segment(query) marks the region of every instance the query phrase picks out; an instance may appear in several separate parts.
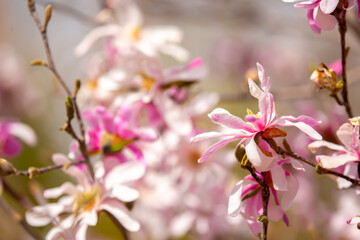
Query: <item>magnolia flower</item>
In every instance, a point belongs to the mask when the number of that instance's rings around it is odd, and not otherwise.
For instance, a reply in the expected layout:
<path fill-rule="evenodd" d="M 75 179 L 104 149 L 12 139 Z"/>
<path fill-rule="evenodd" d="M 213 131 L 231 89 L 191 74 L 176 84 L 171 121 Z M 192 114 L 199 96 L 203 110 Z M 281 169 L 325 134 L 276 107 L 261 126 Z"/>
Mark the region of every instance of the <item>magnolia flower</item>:
<path fill-rule="evenodd" d="M 30 146 L 34 146 L 37 141 L 36 136 L 33 130 L 29 126 L 19 122 L 15 121 L 6 121 L 2 120 L 0 123 L 0 156 L 5 157 L 14 157 L 20 153 L 22 148 L 20 142 L 17 140 L 19 139 L 23 141 Z"/>
<path fill-rule="evenodd" d="M 141 162 L 144 162 L 142 151 L 138 146 L 138 141 L 154 141 L 157 137 L 154 131 L 148 128 L 138 128 L 133 124 L 132 113 L 132 107 L 129 105 L 125 105 L 120 108 L 115 116 L 103 107 L 99 106 L 91 111 L 82 111 L 83 118 L 90 124 L 86 131 L 86 142 L 89 155 L 103 154 L 105 158 L 117 160 L 116 164 L 128 161 L 133 158 Z M 75 142 L 71 150 L 71 155 L 74 155 L 78 150 L 78 146 Z M 105 167 L 107 167 L 107 162 L 105 162 Z"/>
<path fill-rule="evenodd" d="M 258 217 L 263 214 L 263 204 L 261 192 L 262 188 L 251 175 L 249 175 L 235 185 L 229 198 L 228 212 L 231 216 L 235 216 L 242 214 L 247 221 L 254 234 L 257 235 L 262 231 L 261 224 L 258 220 Z M 281 219 L 289 226 L 288 218 L 284 212 L 289 209 L 296 195 L 298 188 L 298 183 L 295 177 L 294 177 L 288 172 L 283 170 L 281 166 L 276 166 L 279 170 L 267 172 L 264 175 L 268 182 L 270 179 L 270 184 L 268 183 L 270 190 L 270 196 L 268 206 L 268 217 L 270 221 L 277 221 Z M 276 181 L 282 184 L 281 188 L 271 184 L 271 181 Z M 258 172 L 256 172 L 258 177 L 263 180 L 264 176 Z M 283 181 L 280 182 L 276 180 L 280 175 Z"/>
<path fill-rule="evenodd" d="M 132 216 L 123 202 L 130 202 L 136 200 L 139 196 L 139 192 L 126 184 L 141 178 L 145 172 L 144 166 L 135 162 L 128 162 L 117 166 L 110 171 L 106 176 L 100 176 L 96 173 L 97 177 L 92 183 L 89 179 L 85 172 L 81 171 L 77 168 L 72 166 L 63 171 L 76 179 L 77 185 L 67 182 L 56 188 L 49 189 L 44 192 L 45 198 L 55 198 L 62 197 L 55 203 L 51 203 L 41 206 L 37 206 L 31 209 L 26 212 L 26 219 L 29 224 L 33 226 L 44 226 L 51 223 L 55 223 L 55 226 L 47 234 L 46 239 L 57 239 L 60 235 L 68 239 L 85 240 L 88 226 L 95 226 L 98 221 L 98 213 L 101 211 L 106 211 L 116 219 L 129 231 L 138 231 L 140 227 L 139 223 L 131 217 Z M 54 154 L 53 159 L 56 164 L 67 164 L 71 162 L 64 155 L 58 154 Z"/>
<path fill-rule="evenodd" d="M 345 10 L 349 10 L 355 5 L 355 1 L 353 0 L 346 1 L 347 5 L 342 1 L 338 0 L 310 0 L 306 1 L 300 0 L 282 0 L 285 2 L 290 2 L 292 3 L 301 1 L 303 2 L 297 3 L 293 6 L 307 9 L 307 14 L 309 25 L 316 33 L 320 33 L 322 29 L 323 30 L 331 30 L 335 27 L 337 23 L 337 19 L 332 14 L 339 4 L 343 6 L 338 6 Z M 358 16 L 360 19 L 360 12 L 358 9 Z M 358 5 L 359 4 L 360 0 L 357 0 Z"/>
<path fill-rule="evenodd" d="M 336 168 L 351 162 L 359 161 L 360 152 L 359 145 L 359 126 L 353 126 L 349 123 L 343 123 L 337 131 L 337 136 L 343 145 L 344 146 L 325 141 L 316 141 L 310 144 L 309 145 L 309 149 L 313 152 L 317 151 L 318 148 L 322 147 L 326 147 L 337 152 L 330 156 L 324 155 L 320 155 L 316 156 L 316 160 L 322 167 L 327 168 Z M 350 172 L 350 169 L 346 170 Z"/>
<path fill-rule="evenodd" d="M 284 126 L 292 126 L 296 127 L 314 139 L 320 140 L 323 138 L 311 127 L 316 126 L 321 122 L 316 121 L 309 117 L 305 116 L 301 116 L 297 118 L 290 116 L 284 116 L 276 118 L 275 108 L 272 95 L 269 91 L 271 84 L 270 78 L 266 78 L 264 68 L 258 62 L 258 75 L 261 82 L 261 88 L 257 86 L 253 80 L 249 79 L 248 82 L 251 95 L 258 99 L 260 112 L 255 114 L 249 109 L 245 118 L 246 122 L 240 118 L 231 114 L 224 109 L 220 108 L 214 110 L 209 116 L 214 122 L 226 128 L 227 132 L 209 132 L 197 135 L 190 140 L 196 142 L 215 137 L 223 137 L 224 139 L 216 143 L 206 150 L 199 160 L 200 163 L 205 161 L 212 153 L 218 150 L 234 140 L 241 139 L 239 145 L 244 144 L 247 156 L 249 160 L 256 169 L 261 172 L 270 169 L 276 162 L 276 154 L 263 138 L 285 137 L 287 133 L 277 128 Z"/>
<path fill-rule="evenodd" d="M 139 51 L 150 57 L 157 56 L 159 52 L 169 55 L 180 61 L 186 61 L 188 57 L 188 52 L 178 45 L 182 40 L 183 37 L 180 29 L 174 26 L 166 26 L 162 27 L 158 26 L 152 27 L 143 27 L 143 22 L 142 15 L 135 3 L 130 3 L 125 9 L 119 9 L 122 10 L 120 15 L 126 20 L 117 18 L 116 18 L 114 23 L 109 21 L 110 16 L 108 11 L 102 12 L 98 18 L 105 19 L 106 24 L 95 29 L 87 35 L 83 41 L 78 45 L 75 51 L 76 55 L 82 55 L 87 52 L 92 45 L 99 39 L 105 37 L 109 37 L 112 43 L 121 55 L 132 55 L 134 52 Z M 114 9 L 115 13 L 118 9 Z"/>

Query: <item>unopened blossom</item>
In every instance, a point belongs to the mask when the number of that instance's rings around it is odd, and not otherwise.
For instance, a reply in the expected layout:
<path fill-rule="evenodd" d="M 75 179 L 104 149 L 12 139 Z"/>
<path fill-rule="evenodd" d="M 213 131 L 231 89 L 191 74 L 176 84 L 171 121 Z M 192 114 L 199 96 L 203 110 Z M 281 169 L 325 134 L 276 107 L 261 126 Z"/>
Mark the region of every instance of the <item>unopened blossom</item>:
<path fill-rule="evenodd" d="M 262 187 L 259 184 L 250 174 L 236 184 L 229 197 L 228 212 L 231 216 L 236 216 L 240 214 L 246 219 L 253 233 L 257 236 L 262 230 L 262 225 L 257 218 L 263 214 L 263 204 L 261 192 Z M 289 225 L 288 217 L 284 212 L 289 209 L 296 195 L 298 188 L 298 183 L 295 177 L 294 177 L 288 172 L 283 170 L 281 166 L 276 166 L 277 170 L 267 172 L 263 175 L 258 172 L 255 174 L 264 182 L 264 175 L 270 190 L 270 196 L 268 206 L 268 217 L 270 221 L 277 221 L 281 219 L 285 222 L 286 225 Z M 280 176 L 282 185 L 281 187 L 273 185 L 274 180 L 280 183 L 279 176 Z"/>
<path fill-rule="evenodd" d="M 323 30 L 332 30 L 337 25 L 337 21 L 336 17 L 332 14 L 338 6 L 344 10 L 348 10 L 352 8 L 355 4 L 355 0 L 344 1 L 336 0 L 310 0 L 306 1 L 300 0 L 282 0 L 285 2 L 297 3 L 293 6 L 307 9 L 307 16 L 310 27 L 317 33 L 319 33 Z M 360 19 L 360 11 L 358 11 L 358 16 Z M 359 5 L 360 0 L 356 0 Z"/>
<path fill-rule="evenodd" d="M 182 40 L 182 32 L 178 27 L 172 26 L 165 26 L 143 27 L 143 18 L 139 9 L 135 3 L 131 2 L 123 9 L 113 9 L 114 12 L 121 10 L 119 14 L 114 16 L 113 20 L 110 11 L 103 11 L 97 18 L 106 21 L 104 25 L 96 28 L 88 34 L 82 42 L 78 46 L 75 51 L 77 55 L 82 55 L 87 52 L 96 41 L 105 37 L 109 39 L 119 54 L 124 55 L 131 55 L 138 50 L 148 56 L 154 57 L 161 53 L 169 55 L 180 61 L 186 61 L 188 57 L 188 52 L 183 48 L 178 45 Z"/>
<path fill-rule="evenodd" d="M 244 144 L 247 156 L 249 160 L 256 169 L 261 172 L 269 169 L 276 163 L 277 155 L 271 147 L 263 138 L 285 137 L 288 134 L 277 127 L 290 126 L 294 126 L 305 133 L 312 138 L 319 140 L 323 138 L 312 128 L 320 123 L 307 116 L 301 116 L 297 118 L 290 116 L 284 116 L 277 118 L 273 99 L 273 95 L 269 92 L 271 84 L 270 78 L 266 78 L 264 68 L 258 63 L 258 75 L 261 83 L 261 87 L 257 86 L 253 80 L 249 79 L 248 82 L 251 95 L 259 100 L 259 113 L 253 113 L 249 108 L 244 120 L 231 114 L 227 110 L 220 108 L 216 109 L 208 115 L 211 120 L 225 128 L 225 132 L 209 132 L 197 135 L 191 139 L 194 142 L 202 141 L 207 139 L 219 137 L 224 138 L 206 150 L 199 160 L 200 163 L 205 161 L 213 153 L 236 139 L 241 139 L 239 145 Z"/>
<path fill-rule="evenodd" d="M 66 182 L 59 187 L 46 190 L 43 195 L 47 198 L 60 198 L 57 202 L 35 207 L 26 212 L 26 220 L 30 225 L 38 227 L 47 225 L 51 223 L 56 224 L 47 234 L 46 239 L 56 239 L 61 236 L 67 239 L 85 240 L 88 226 L 95 226 L 98 221 L 98 215 L 100 211 L 105 211 L 112 215 L 124 228 L 130 231 L 138 231 L 140 227 L 139 223 L 132 217 L 124 202 L 130 202 L 135 200 L 140 196 L 137 190 L 129 186 L 131 182 L 139 179 L 145 174 L 145 169 L 143 165 L 135 162 L 128 162 L 117 166 L 104 176 L 97 173 L 94 181 L 90 180 L 86 173 L 73 166 L 69 167 L 64 171 L 77 180 L 77 184 Z M 70 160 L 63 155 L 59 154 L 54 154 L 53 159 L 56 164 L 69 164 Z"/>
<path fill-rule="evenodd" d="M 144 163 L 144 160 L 142 152 L 137 143 L 143 141 L 147 142 L 153 141 L 157 138 L 155 131 L 149 128 L 141 128 L 133 124 L 133 120 L 132 107 L 129 105 L 123 105 L 117 112 L 115 116 L 103 107 L 99 106 L 92 110 L 87 110 L 82 112 L 83 117 L 89 125 L 86 131 L 86 143 L 89 156 L 102 154 L 106 158 L 116 160 L 115 164 L 126 162 L 130 160 L 136 159 L 136 160 Z M 71 151 L 72 155 L 78 151 L 78 146 L 75 142 L 72 147 Z M 111 168 L 111 164 L 108 166 L 109 162 L 105 162 L 105 166 L 107 169 Z"/>
<path fill-rule="evenodd" d="M 37 140 L 36 136 L 33 130 L 27 125 L 17 121 L 5 120 L 0 120 L 0 157 L 14 157 L 20 153 L 22 148 L 21 144 L 19 140 L 21 140 L 30 146 L 34 146 L 36 144 Z"/>

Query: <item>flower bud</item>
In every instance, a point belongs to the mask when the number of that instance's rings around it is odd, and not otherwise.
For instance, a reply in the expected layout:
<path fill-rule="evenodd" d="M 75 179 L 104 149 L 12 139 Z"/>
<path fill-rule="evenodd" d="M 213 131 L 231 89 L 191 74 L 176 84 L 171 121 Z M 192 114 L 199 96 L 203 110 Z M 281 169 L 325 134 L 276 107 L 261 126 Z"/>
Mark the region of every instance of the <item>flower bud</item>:
<path fill-rule="evenodd" d="M 12 174 L 16 172 L 16 171 L 12 164 L 6 160 L 1 158 L 0 159 L 0 175 L 4 176 Z"/>
<path fill-rule="evenodd" d="M 336 91 L 337 87 L 339 87 L 340 87 L 341 83 L 339 86 L 337 86 L 337 76 L 335 71 L 331 69 L 328 69 L 326 65 L 322 63 L 321 63 L 315 71 L 311 74 L 310 79 L 311 80 L 317 84 L 321 88 L 327 89 L 328 90 L 332 92 Z"/>
<path fill-rule="evenodd" d="M 28 170 L 29 174 L 29 178 L 31 179 L 35 177 L 40 175 L 40 172 L 38 168 L 33 167 L 29 167 Z"/>

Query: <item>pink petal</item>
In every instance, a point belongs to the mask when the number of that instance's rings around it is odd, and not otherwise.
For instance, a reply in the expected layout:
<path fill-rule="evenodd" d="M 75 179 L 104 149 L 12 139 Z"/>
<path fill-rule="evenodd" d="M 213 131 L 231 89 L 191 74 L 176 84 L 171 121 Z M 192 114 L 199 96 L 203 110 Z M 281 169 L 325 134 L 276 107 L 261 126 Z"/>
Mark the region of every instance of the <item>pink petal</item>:
<path fill-rule="evenodd" d="M 319 34 L 321 33 L 321 29 L 317 24 L 314 19 L 314 9 L 309 9 L 308 8 L 307 13 L 308 22 L 313 31 Z"/>
<path fill-rule="evenodd" d="M 242 135 L 236 135 L 236 136 L 222 140 L 214 144 L 207 149 L 203 154 L 198 161 L 199 163 L 203 163 L 205 161 L 209 158 L 211 154 L 223 147 L 227 145 L 229 143 L 236 139 L 241 138 L 244 136 Z"/>
<path fill-rule="evenodd" d="M 345 146 L 348 148 L 350 148 L 351 144 L 353 141 L 353 136 L 352 136 L 354 128 L 353 128 L 351 124 L 347 123 L 341 125 L 339 129 L 338 129 L 336 133 L 339 139 L 343 144 Z"/>
<path fill-rule="evenodd" d="M 322 0 L 308 0 L 310 1 L 305 1 L 294 5 L 294 7 L 299 7 L 308 9 L 312 9 L 318 6 L 320 1 Z"/>
<path fill-rule="evenodd" d="M 2 145 L 2 149 L 1 149 L 3 154 L 7 157 L 14 157 L 20 153 L 22 148 L 20 143 L 19 142 L 19 141 L 14 138 L 10 136 L 6 138 Z"/>
<path fill-rule="evenodd" d="M 358 163 L 356 162 L 348 162 L 345 166 L 343 174 L 350 177 L 354 179 L 357 179 L 358 175 L 357 167 Z M 351 185 L 352 187 L 352 183 L 342 178 L 338 177 L 336 180 L 338 184 L 339 189 L 345 189 L 350 187 Z"/>
<path fill-rule="evenodd" d="M 322 138 L 322 136 L 310 126 L 307 124 L 303 122 L 292 122 L 286 119 L 289 117 L 281 117 L 274 121 L 272 125 L 275 126 L 292 126 L 296 127 L 300 130 L 306 134 L 310 137 L 316 140 L 321 140 Z"/>
<path fill-rule="evenodd" d="M 175 236 L 182 236 L 188 232 L 192 227 L 194 223 L 196 216 L 194 212 L 190 211 L 186 211 L 174 217 L 172 221 L 171 220 L 170 229 L 171 233 Z"/>
<path fill-rule="evenodd" d="M 281 208 L 277 205 L 269 204 L 268 207 L 268 217 L 270 221 L 276 221 L 280 220 L 283 216 L 283 212 Z"/>
<path fill-rule="evenodd" d="M 247 123 L 240 118 L 236 116 L 233 115 L 226 110 L 222 108 L 216 108 L 216 109 L 212 111 L 209 115 L 209 116 L 212 120 L 214 122 L 225 127 L 231 128 L 240 129 L 250 132 L 254 132 L 254 129 L 252 125 Z"/>
<path fill-rule="evenodd" d="M 297 180 L 294 176 L 290 175 L 289 174 L 287 182 L 288 184 L 288 189 L 283 195 L 281 201 L 281 209 L 283 209 L 285 211 L 289 209 L 298 191 L 299 185 Z"/>
<path fill-rule="evenodd" d="M 235 131 L 233 132 L 227 133 L 211 132 L 207 132 L 199 134 L 191 138 L 190 141 L 191 142 L 195 143 L 198 142 L 213 138 L 224 137 L 229 137 L 234 136 L 239 134 L 235 132 Z"/>
<path fill-rule="evenodd" d="M 260 89 L 252 79 L 248 79 L 249 90 L 251 95 L 256 98 L 259 99 L 260 99 L 264 92 Z"/>
<path fill-rule="evenodd" d="M 337 25 L 337 21 L 335 17 L 332 15 L 323 13 L 320 9 L 319 7 L 318 7 L 314 9 L 314 19 L 316 23 L 321 29 L 326 30 L 332 30 Z"/>
<path fill-rule="evenodd" d="M 339 59 L 333 62 L 329 65 L 329 69 L 331 69 L 335 71 L 337 75 L 340 75 L 342 72 L 342 63 L 341 59 Z"/>

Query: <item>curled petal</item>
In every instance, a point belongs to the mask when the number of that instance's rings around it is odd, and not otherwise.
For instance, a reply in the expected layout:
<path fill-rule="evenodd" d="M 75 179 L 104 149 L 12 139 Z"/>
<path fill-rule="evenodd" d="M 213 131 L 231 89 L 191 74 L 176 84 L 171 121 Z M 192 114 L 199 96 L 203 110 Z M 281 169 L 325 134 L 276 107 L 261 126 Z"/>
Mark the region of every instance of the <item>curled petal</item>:
<path fill-rule="evenodd" d="M 27 125 L 22 123 L 16 122 L 9 124 L 9 128 L 8 131 L 14 136 L 15 136 L 20 139 L 26 143 L 31 146 L 33 146 L 36 144 L 37 140 L 35 132 Z"/>
<path fill-rule="evenodd" d="M 273 122 L 273 125 L 278 126 L 294 126 L 298 128 L 298 129 L 302 131 L 310 137 L 316 140 L 321 140 L 322 138 L 322 136 L 309 125 L 303 122 L 292 122 L 288 120 L 287 121 L 287 117 L 281 117 Z"/>
<path fill-rule="evenodd" d="M 339 0 L 322 0 L 319 5 L 321 10 L 326 14 L 329 14 L 333 12 L 337 6 L 339 2 Z"/>
<path fill-rule="evenodd" d="M 268 157 L 264 155 L 264 154 L 259 148 L 253 138 L 252 138 L 249 143 L 246 144 L 245 150 L 249 160 L 255 168 L 256 170 L 261 172 L 266 171 L 267 171 L 274 161 L 276 159 L 273 157 Z"/>
<path fill-rule="evenodd" d="M 209 115 L 209 116 L 212 120 L 214 122 L 225 127 L 238 129 L 242 129 L 250 132 L 254 131 L 252 126 L 249 124 L 243 121 L 242 119 L 238 117 L 233 115 L 226 110 L 222 108 L 216 108 L 216 109 L 212 111 Z"/>

